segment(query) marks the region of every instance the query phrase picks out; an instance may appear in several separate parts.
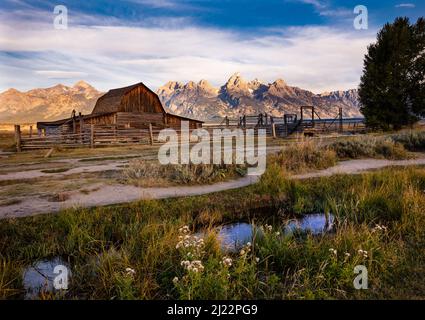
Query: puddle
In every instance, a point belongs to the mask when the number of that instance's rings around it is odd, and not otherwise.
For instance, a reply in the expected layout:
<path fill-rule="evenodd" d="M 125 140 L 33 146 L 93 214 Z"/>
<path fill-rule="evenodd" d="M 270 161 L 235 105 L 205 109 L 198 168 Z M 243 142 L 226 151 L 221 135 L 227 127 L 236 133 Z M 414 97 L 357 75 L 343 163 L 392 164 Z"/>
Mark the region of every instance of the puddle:
<path fill-rule="evenodd" d="M 217 228 L 218 235 L 221 245 L 222 250 L 230 252 L 234 252 L 239 251 L 247 242 L 252 242 L 255 229 L 259 235 L 262 231 L 258 228 L 254 228 L 250 223 L 234 223 L 226 225 Z M 329 215 L 329 221 L 327 221 L 325 214 L 310 214 L 296 219 L 288 220 L 286 225 L 283 230 L 283 234 L 291 234 L 295 232 L 307 232 L 314 235 L 318 235 L 323 233 L 330 232 L 333 228 L 334 219 L 333 215 Z M 202 236 L 202 233 L 198 233 L 198 236 Z"/>
<path fill-rule="evenodd" d="M 327 219 L 325 214 L 310 214 L 306 215 L 299 219 L 290 220 L 286 227 L 284 229 L 284 233 L 289 234 L 287 233 L 300 232 L 308 232 L 314 235 L 317 235 L 331 231 L 333 229 L 334 217 L 331 213 L 328 217 L 329 221 Z"/>
<path fill-rule="evenodd" d="M 55 278 L 59 275 L 59 273 L 55 274 L 54 272 L 54 268 L 59 265 L 65 266 L 70 270 L 69 266 L 64 260 L 59 257 L 56 257 L 50 260 L 45 260 L 39 261 L 26 268 L 23 274 L 23 284 L 25 291 L 25 299 L 30 300 L 38 299 L 41 293 L 54 294 L 58 292 L 53 286 L 53 282 Z"/>
<path fill-rule="evenodd" d="M 245 244 L 252 241 L 253 237 L 253 225 L 246 223 L 236 223 L 227 225 L 218 228 L 218 238 L 220 242 L 222 250 L 226 251 L 230 251 L 232 252 L 240 250 Z"/>

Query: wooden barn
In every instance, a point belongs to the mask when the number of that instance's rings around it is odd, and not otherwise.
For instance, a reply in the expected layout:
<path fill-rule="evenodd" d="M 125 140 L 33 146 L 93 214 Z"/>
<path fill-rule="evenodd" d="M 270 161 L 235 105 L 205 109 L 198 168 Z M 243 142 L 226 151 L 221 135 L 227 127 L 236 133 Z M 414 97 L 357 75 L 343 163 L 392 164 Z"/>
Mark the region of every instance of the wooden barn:
<path fill-rule="evenodd" d="M 163 107 L 157 95 L 142 83 L 126 87 L 110 90 L 98 99 L 92 113 L 88 115 L 77 115 L 74 110 L 70 118 L 49 122 L 38 122 L 37 127 L 39 131 L 44 131 L 46 135 L 62 133 L 78 133 L 85 125 L 114 125 L 116 129 L 137 128 L 145 128 L 150 124 L 155 127 L 162 128 L 166 127 L 179 128 L 182 121 L 188 121 L 191 129 L 201 128 L 203 122 L 198 120 L 191 119 L 169 113 Z"/>

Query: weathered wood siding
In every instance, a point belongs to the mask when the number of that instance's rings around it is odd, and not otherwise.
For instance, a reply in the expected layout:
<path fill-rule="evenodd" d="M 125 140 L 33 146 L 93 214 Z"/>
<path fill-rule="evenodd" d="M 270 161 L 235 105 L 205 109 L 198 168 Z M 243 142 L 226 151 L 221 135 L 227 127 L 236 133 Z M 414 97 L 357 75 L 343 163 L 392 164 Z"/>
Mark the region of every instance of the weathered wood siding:
<path fill-rule="evenodd" d="M 140 113 L 129 113 L 119 112 L 116 114 L 117 120 L 117 125 L 120 127 L 143 128 L 144 128 L 150 123 L 156 126 L 164 126 L 164 115 L 161 113 L 146 113 L 148 112 Z"/>
<path fill-rule="evenodd" d="M 143 86 L 138 86 L 128 92 L 122 97 L 119 111 L 123 112 L 144 113 L 165 113 L 157 95 L 148 90 Z"/>
<path fill-rule="evenodd" d="M 189 121 L 189 128 L 192 129 L 200 128 L 202 126 L 201 122 L 198 122 L 196 121 L 183 118 L 176 115 L 171 114 L 167 114 L 166 117 L 166 125 L 170 127 L 180 127 L 182 121 Z"/>

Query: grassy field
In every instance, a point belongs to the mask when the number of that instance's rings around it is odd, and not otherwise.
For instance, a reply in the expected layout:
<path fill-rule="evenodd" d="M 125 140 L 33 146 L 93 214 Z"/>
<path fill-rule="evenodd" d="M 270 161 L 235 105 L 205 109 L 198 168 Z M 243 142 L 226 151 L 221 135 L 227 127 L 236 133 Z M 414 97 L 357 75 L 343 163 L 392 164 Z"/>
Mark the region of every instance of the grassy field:
<path fill-rule="evenodd" d="M 282 152 L 269 157 L 267 171 L 256 185 L 241 189 L 202 196 L 163 200 L 147 200 L 125 205 L 84 209 L 71 209 L 60 213 L 15 219 L 2 219 L 0 225 L 0 298 L 17 299 L 24 297 L 23 272 L 33 262 L 60 257 L 70 265 L 72 273 L 70 288 L 64 296 L 45 294 L 42 299 L 325 299 L 425 298 L 425 169 L 420 167 L 404 169 L 393 168 L 351 176 L 343 175 L 299 181 L 289 179 L 289 174 L 330 167 L 342 159 L 372 158 L 403 159 L 413 157 L 412 151 L 424 151 L 425 135 L 421 132 L 408 132 L 400 134 L 318 141 L 309 140 L 296 144 L 287 144 Z M 254 238 L 251 245 L 236 253 L 222 252 L 215 228 L 233 222 L 248 222 L 263 229 L 262 235 Z M 4 182 L 0 185 L 5 196 L 0 205 L 10 205 L 10 195 L 17 192 L 36 193 L 38 189 L 85 190 L 80 175 L 72 175 L 60 183 L 45 176 L 36 184 L 29 181 Z M 336 220 L 336 231 L 321 235 L 305 233 L 286 234 L 282 231 L 289 218 L 317 212 L 333 213 Z M 99 161 L 97 157 L 113 160 L 113 156 L 126 157 L 140 147 L 90 150 L 85 162 Z M 353 284 L 355 265 L 366 265 L 369 275 L 369 289 L 355 290 Z M 130 169 L 134 179 L 142 179 L 152 170 L 143 166 Z M 85 173 L 84 178 L 93 183 L 111 178 Z M 193 236 L 200 230 L 210 230 L 203 242 Z M 181 183 L 191 183 L 197 176 L 196 170 L 187 175 L 189 181 L 177 180 Z M 69 151 L 68 157 L 77 158 L 84 150 Z M 62 168 L 49 167 L 47 173 L 67 172 Z M 67 158 L 66 151 L 58 150 L 54 157 Z M 31 159 L 24 154 L 15 156 L 25 163 Z"/>
<path fill-rule="evenodd" d="M 280 166 L 271 164 L 259 184 L 244 189 L 198 197 L 158 201 L 145 201 L 122 206 L 81 210 L 70 210 L 57 215 L 46 215 L 19 219 L 2 220 L 0 227 L 0 296 L 4 298 L 22 298 L 22 269 L 33 261 L 60 256 L 71 265 L 73 277 L 66 298 L 89 299 L 250 299 L 255 298 L 278 299 L 349 298 L 424 298 L 425 194 L 425 168 L 391 169 L 354 176 L 337 176 L 300 182 L 289 181 Z M 202 245 L 193 240 L 190 235 L 201 227 L 209 229 L 232 221 L 249 221 L 260 226 L 266 224 L 274 226 L 271 230 L 266 226 L 264 236 L 254 240 L 251 247 L 242 253 L 225 254 L 220 251 L 213 231 Z M 318 236 L 303 234 L 288 236 L 277 233 L 286 217 L 294 214 L 330 211 L 337 217 L 337 232 Z M 369 290 L 353 289 L 354 266 L 360 264 L 367 266 L 369 274 Z M 181 263 L 187 259 L 202 264 L 194 271 Z M 189 247 L 176 248 L 182 236 L 189 236 Z M 181 234 L 178 229 L 187 225 L 189 233 Z M 48 295 L 42 298 L 56 298 Z"/>

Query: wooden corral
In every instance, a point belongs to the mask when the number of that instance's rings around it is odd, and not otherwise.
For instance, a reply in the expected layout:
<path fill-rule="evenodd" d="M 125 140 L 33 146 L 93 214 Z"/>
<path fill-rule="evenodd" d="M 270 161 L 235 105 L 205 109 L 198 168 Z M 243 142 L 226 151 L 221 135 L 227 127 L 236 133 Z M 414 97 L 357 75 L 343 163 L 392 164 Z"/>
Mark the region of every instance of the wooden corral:
<path fill-rule="evenodd" d="M 54 121 L 37 123 L 37 134 L 26 136 L 22 136 L 19 126 L 15 127 L 17 149 L 31 149 L 44 148 L 54 145 L 58 145 L 68 147 L 104 145 L 134 142 L 135 143 L 154 143 L 153 135 L 163 128 L 180 128 L 183 121 L 188 123 L 189 129 L 193 130 L 202 127 L 203 121 L 184 117 L 167 112 L 162 105 L 157 95 L 142 83 L 130 86 L 111 90 L 99 98 L 91 114 L 87 115 L 78 114 L 73 110 L 70 118 Z"/>
<path fill-rule="evenodd" d="M 76 115 L 74 110 L 70 118 L 49 122 L 37 122 L 37 128 L 42 131 L 45 135 L 63 133 L 70 133 L 75 134 L 82 131 L 82 128 L 86 125 L 115 125 L 117 129 L 126 128 L 143 128 L 150 124 L 157 127 L 180 127 L 181 121 L 189 121 L 189 127 L 193 129 L 200 128 L 203 122 L 195 119 L 191 119 L 172 114 L 166 111 L 163 107 L 157 95 L 142 83 L 139 83 L 134 85 L 117 89 L 112 89 L 98 99 L 94 108 L 90 115 Z"/>

